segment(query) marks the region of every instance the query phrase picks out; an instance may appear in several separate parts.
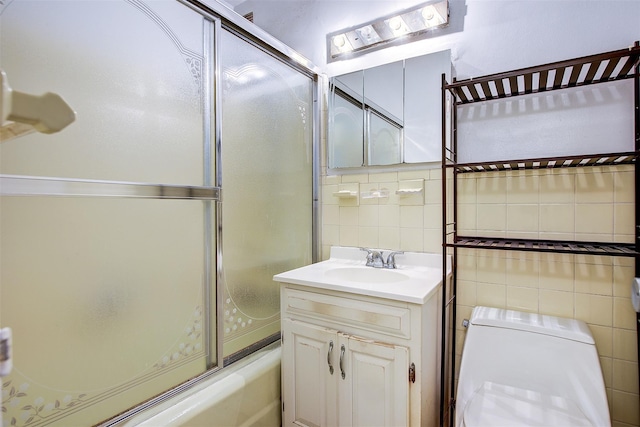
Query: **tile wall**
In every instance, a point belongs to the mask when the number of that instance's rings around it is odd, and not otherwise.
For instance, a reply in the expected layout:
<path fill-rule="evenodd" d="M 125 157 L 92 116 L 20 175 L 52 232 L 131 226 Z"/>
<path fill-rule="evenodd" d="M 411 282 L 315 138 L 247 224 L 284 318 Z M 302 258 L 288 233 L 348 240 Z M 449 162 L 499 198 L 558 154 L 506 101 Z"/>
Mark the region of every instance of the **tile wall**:
<path fill-rule="evenodd" d="M 634 260 L 627 258 L 465 249 L 458 252 L 458 330 L 456 348 L 459 360 L 464 340 L 463 318 L 468 318 L 474 305 L 485 305 L 576 318 L 586 321 L 595 337 L 603 371 L 614 426 L 640 426 L 640 400 L 638 392 L 638 367 L 635 318 L 630 299 L 630 284 L 634 274 Z M 459 234 L 493 236 L 627 242 L 633 241 L 634 213 L 634 180 L 632 167 L 621 166 L 616 169 L 611 167 L 575 169 L 461 175 L 459 182 Z M 322 238 L 323 258 L 327 259 L 331 245 L 362 246 L 411 251 L 441 252 L 441 169 L 425 169 L 408 171 L 349 175 L 326 175 L 322 177 Z M 424 180 L 424 193 L 398 196 L 395 191 L 407 181 Z M 361 198 L 338 197 L 340 189 L 358 183 L 360 193 L 367 195 L 388 193 L 388 197 Z"/>
<path fill-rule="evenodd" d="M 331 245 L 368 247 L 412 251 L 441 252 L 441 190 L 440 169 L 369 174 L 324 176 L 322 190 L 322 237 L 323 257 L 327 258 Z M 360 197 L 350 198 L 339 197 L 334 194 L 344 188 L 352 188 L 347 184 L 358 183 Z M 423 191 L 416 194 L 401 195 L 396 193 L 400 186 L 406 183 L 412 186 L 422 185 Z M 388 196 L 375 197 L 381 194 Z"/>

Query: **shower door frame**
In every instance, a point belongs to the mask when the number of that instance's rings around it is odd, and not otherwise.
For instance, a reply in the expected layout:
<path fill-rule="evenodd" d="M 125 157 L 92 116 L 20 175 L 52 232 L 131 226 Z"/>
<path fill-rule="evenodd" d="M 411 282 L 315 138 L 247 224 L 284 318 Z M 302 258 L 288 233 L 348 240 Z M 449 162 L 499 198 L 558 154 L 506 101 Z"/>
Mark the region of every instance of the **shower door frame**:
<path fill-rule="evenodd" d="M 5 175 L 0 175 L 0 181 L 3 185 L 2 196 L 101 197 L 114 198 L 202 200 L 204 204 L 204 290 L 205 342 L 207 347 L 205 372 L 106 421 L 102 425 L 111 426 L 120 424 L 136 415 L 185 391 L 220 371 L 224 366 L 280 338 L 279 332 L 248 347 L 231 360 L 225 361 L 223 354 L 223 341 L 224 337 L 222 272 L 223 260 L 222 235 L 222 162 L 221 155 L 222 133 L 222 86 L 219 44 L 222 32 L 226 30 L 310 79 L 312 109 L 311 144 L 311 216 L 311 251 L 312 263 L 319 260 L 321 243 L 319 234 L 320 214 L 320 110 L 321 88 L 319 84 L 320 74 L 316 67 L 290 48 L 257 27 L 216 0 L 175 0 L 200 14 L 205 22 L 202 30 L 204 34 L 203 101 L 203 156 L 204 168 L 203 185 L 197 186 L 114 181 Z M 212 336 L 212 316 L 216 318 L 215 344 Z M 215 272 L 212 263 L 215 255 Z M 215 307 L 211 307 L 215 298 Z M 214 219 L 214 202 L 216 211 Z"/>
<path fill-rule="evenodd" d="M 205 224 L 205 251 L 212 251 L 215 243 L 216 273 L 215 289 L 211 289 L 213 270 L 208 256 L 205 279 L 209 285 L 205 291 L 205 303 L 210 305 L 212 293 L 216 291 L 216 304 L 215 311 L 208 305 L 205 310 L 206 324 L 211 327 L 211 314 L 215 312 L 216 319 L 216 356 L 214 364 L 210 351 L 207 362 L 207 370 L 200 375 L 116 417 L 105 422 L 102 426 L 115 426 L 146 410 L 190 389 L 220 371 L 226 365 L 241 358 L 236 357 L 226 363 L 223 354 L 224 325 L 222 321 L 223 317 L 223 288 L 217 284 L 222 283 L 223 265 L 222 232 L 222 189 L 219 185 L 222 179 L 221 149 L 222 141 L 221 107 L 222 103 L 222 81 L 220 74 L 219 46 L 221 31 L 226 30 L 310 78 L 312 83 L 312 127 L 311 131 L 312 183 L 311 195 L 312 199 L 312 262 L 318 262 L 321 252 L 320 229 L 320 104 L 322 88 L 319 83 L 320 73 L 315 65 L 287 46 L 215 0 L 207 0 L 203 2 L 196 0 L 176 0 L 196 11 L 212 24 L 213 28 L 205 38 L 205 55 L 207 62 L 202 78 L 210 84 L 204 85 L 205 106 L 204 113 L 205 167 L 204 180 L 215 192 L 215 198 L 209 198 L 209 204 L 216 202 L 216 224 L 212 224 L 210 215 L 205 217 L 208 224 Z M 246 356 L 280 338 L 279 332 L 277 336 L 269 337 L 244 350 L 242 356 Z M 211 156 L 215 151 L 215 171 L 211 167 Z M 212 233 L 206 233 L 216 226 L 214 243 L 211 239 Z M 212 124 L 214 140 L 213 147 L 211 136 Z M 213 55 L 206 54 L 213 51 Z"/>
<path fill-rule="evenodd" d="M 192 6 L 214 23 L 213 40 L 213 62 L 211 69 L 215 75 L 207 78 L 215 92 L 207 98 L 213 101 L 211 114 L 214 118 L 215 150 L 215 170 L 213 174 L 205 172 L 205 180 L 211 180 L 214 175 L 216 179 L 211 183 L 223 193 L 222 180 L 222 157 L 221 153 L 222 141 L 222 87 L 220 51 L 221 33 L 225 30 L 311 79 L 312 87 L 312 101 L 311 158 L 312 187 L 311 191 L 312 203 L 312 245 L 311 250 L 312 262 L 318 262 L 321 252 L 320 225 L 320 110 L 321 88 L 319 84 L 319 73 L 316 67 L 290 48 L 252 24 L 244 18 L 236 14 L 226 14 L 213 10 L 198 0 L 177 0 L 183 3 Z M 217 369 L 224 367 L 280 339 L 280 332 L 265 338 L 225 358 L 223 349 L 224 331 L 223 313 L 224 289 L 219 284 L 223 283 L 223 258 L 224 250 L 222 246 L 223 229 L 222 204 L 222 196 L 216 200 L 216 283 L 216 328 Z M 205 171 L 212 164 L 205 159 Z M 207 361 L 207 367 L 213 368 L 211 361 Z M 208 47 L 205 42 L 205 52 L 211 52 Z M 218 3 L 215 0 L 207 3 Z M 300 61 L 307 61 L 306 65 Z"/>
<path fill-rule="evenodd" d="M 205 56 L 207 61 L 202 79 L 207 82 L 204 89 L 204 145 L 204 181 L 215 192 L 215 196 L 208 199 L 210 213 L 211 203 L 216 203 L 216 225 L 211 222 L 212 215 L 206 216 L 205 231 L 205 252 L 211 255 L 215 243 L 216 273 L 215 289 L 211 289 L 213 271 L 210 255 L 207 260 L 205 279 L 209 285 L 205 290 L 206 315 L 206 326 L 211 327 L 211 316 L 215 311 L 216 321 L 216 357 L 214 362 L 210 351 L 207 357 L 207 370 L 200 375 L 105 422 L 102 426 L 116 426 L 138 414 L 192 388 L 220 371 L 223 367 L 241 358 L 236 356 L 226 364 L 223 354 L 224 325 L 222 321 L 223 317 L 223 288 L 217 284 L 222 283 L 223 265 L 222 230 L 222 215 L 223 191 L 219 185 L 222 179 L 221 149 L 222 141 L 221 107 L 222 103 L 222 82 L 220 76 L 219 46 L 221 31 L 226 30 L 271 56 L 310 78 L 312 83 L 312 110 L 311 149 L 312 163 L 311 167 L 312 179 L 312 262 L 319 261 L 321 251 L 320 228 L 320 104 L 322 88 L 319 83 L 320 73 L 317 67 L 287 46 L 215 0 L 175 0 L 200 13 L 213 27 L 204 40 Z M 246 356 L 280 338 L 280 332 L 245 349 L 240 356 Z M 210 307 L 212 291 L 216 292 L 216 306 L 214 310 Z M 215 151 L 215 170 L 212 170 L 211 157 Z M 215 242 L 210 231 L 215 225 Z M 209 340 L 211 330 L 206 333 Z M 213 146 L 211 135 L 213 129 Z M 206 54 L 213 51 L 213 55 Z"/>

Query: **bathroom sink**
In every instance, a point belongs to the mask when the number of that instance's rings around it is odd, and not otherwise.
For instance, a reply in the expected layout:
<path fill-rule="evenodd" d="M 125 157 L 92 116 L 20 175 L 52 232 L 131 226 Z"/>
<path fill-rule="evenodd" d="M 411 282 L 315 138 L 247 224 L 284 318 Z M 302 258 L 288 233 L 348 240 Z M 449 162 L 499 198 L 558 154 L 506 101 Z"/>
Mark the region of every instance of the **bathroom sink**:
<path fill-rule="evenodd" d="M 369 296 L 381 297 L 398 301 L 423 304 L 441 287 L 443 280 L 443 268 L 442 255 L 433 253 L 405 252 L 396 256 L 396 269 L 366 267 L 366 253 L 359 248 L 333 246 L 331 250 L 329 259 L 275 275 L 274 281 L 289 284 Z M 447 278 L 451 275 L 450 256 L 447 260 Z M 384 255 L 389 254 L 391 250 L 382 250 Z"/>
<path fill-rule="evenodd" d="M 324 274 L 326 278 L 340 279 L 348 281 L 357 282 L 382 283 L 391 283 L 405 281 L 410 279 L 410 276 L 397 270 L 367 267 L 338 267 L 326 270 Z"/>

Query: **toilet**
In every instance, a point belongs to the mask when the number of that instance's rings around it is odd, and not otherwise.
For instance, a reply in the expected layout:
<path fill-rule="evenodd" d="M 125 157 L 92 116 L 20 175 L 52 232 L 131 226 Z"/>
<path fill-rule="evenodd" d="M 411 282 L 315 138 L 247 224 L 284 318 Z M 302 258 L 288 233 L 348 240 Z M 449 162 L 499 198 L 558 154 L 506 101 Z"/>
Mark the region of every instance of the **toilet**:
<path fill-rule="evenodd" d="M 578 320 L 478 306 L 473 311 L 468 327 L 461 362 L 455 408 L 455 427 L 534 426 L 554 427 L 571 426 L 611 426 L 608 404 L 601 368 L 593 337 L 587 325 Z"/>

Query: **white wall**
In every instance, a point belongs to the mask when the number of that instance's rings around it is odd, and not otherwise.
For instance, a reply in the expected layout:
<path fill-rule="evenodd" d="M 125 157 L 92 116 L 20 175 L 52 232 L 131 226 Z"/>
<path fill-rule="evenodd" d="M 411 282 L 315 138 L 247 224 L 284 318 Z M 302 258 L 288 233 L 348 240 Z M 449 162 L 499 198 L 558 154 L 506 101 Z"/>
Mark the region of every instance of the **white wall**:
<path fill-rule="evenodd" d="M 355 59 L 326 63 L 326 34 L 372 20 L 390 13 L 423 2 L 420 0 L 247 0 L 235 8 L 241 14 L 253 11 L 255 24 L 307 57 L 329 76 L 446 49 L 452 49 L 453 62 L 458 78 L 472 77 L 622 48 L 640 39 L 640 0 L 450 0 L 451 25 L 438 36 L 405 45 L 376 51 Z"/>

